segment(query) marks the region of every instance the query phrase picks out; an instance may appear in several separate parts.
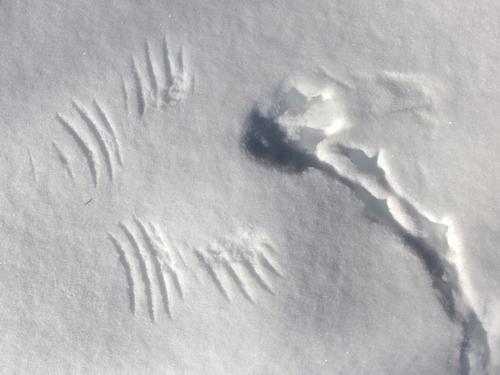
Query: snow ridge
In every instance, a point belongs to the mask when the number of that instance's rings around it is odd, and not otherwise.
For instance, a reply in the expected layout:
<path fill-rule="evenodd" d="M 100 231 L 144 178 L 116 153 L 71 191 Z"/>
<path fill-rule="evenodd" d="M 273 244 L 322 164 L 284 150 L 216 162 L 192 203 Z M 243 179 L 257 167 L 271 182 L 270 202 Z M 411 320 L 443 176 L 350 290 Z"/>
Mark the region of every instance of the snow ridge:
<path fill-rule="evenodd" d="M 454 241 L 450 236 L 450 227 L 404 197 L 389 178 L 388 168 L 383 166 L 381 152 L 371 155 L 361 149 L 344 144 L 334 138 L 334 134 L 351 126 L 348 112 L 343 110 L 350 106 L 345 96 L 335 93 L 335 87 L 324 82 L 312 80 L 293 80 L 266 114 L 255 107 L 250 114 L 247 129 L 243 137 L 243 147 L 259 162 L 293 173 L 299 173 L 309 168 L 314 168 L 347 186 L 364 205 L 366 214 L 370 219 L 390 227 L 404 242 L 421 261 L 430 278 L 437 297 L 450 320 L 461 326 L 463 335 L 460 351 L 460 361 L 461 375 L 488 374 L 490 358 L 487 334 L 464 289 L 463 281 L 466 277 L 454 261 L 458 250 L 451 245 Z M 392 86 L 398 81 L 391 81 Z M 406 103 L 402 108 L 408 108 Z M 394 85 L 393 90 L 399 89 Z"/>

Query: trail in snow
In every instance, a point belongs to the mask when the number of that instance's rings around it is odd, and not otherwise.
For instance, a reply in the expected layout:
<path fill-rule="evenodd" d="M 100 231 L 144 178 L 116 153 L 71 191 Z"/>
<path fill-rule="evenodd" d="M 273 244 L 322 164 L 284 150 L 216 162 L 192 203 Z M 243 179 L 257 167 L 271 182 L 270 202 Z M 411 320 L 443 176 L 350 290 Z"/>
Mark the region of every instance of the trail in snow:
<path fill-rule="evenodd" d="M 336 91 L 334 86 L 321 81 L 304 79 L 291 81 L 266 114 L 254 108 L 249 119 L 249 126 L 243 138 L 245 149 L 258 160 L 272 166 L 281 168 L 289 172 L 299 173 L 309 168 L 314 168 L 347 186 L 364 205 L 367 215 L 372 219 L 391 228 L 405 243 L 421 261 L 430 277 L 437 296 L 448 317 L 462 328 L 463 336 L 460 354 L 461 375 L 472 374 L 488 374 L 490 355 L 486 331 L 464 291 L 463 281 L 466 277 L 453 259 L 457 250 L 453 248 L 449 226 L 437 220 L 403 196 L 388 178 L 387 168 L 382 167 L 379 155 L 369 156 L 365 151 L 341 143 L 335 139 L 335 134 L 352 126 L 347 109 L 353 105 Z M 402 106 L 406 110 L 423 107 L 411 100 Z M 421 101 L 421 95 L 412 95 Z"/>

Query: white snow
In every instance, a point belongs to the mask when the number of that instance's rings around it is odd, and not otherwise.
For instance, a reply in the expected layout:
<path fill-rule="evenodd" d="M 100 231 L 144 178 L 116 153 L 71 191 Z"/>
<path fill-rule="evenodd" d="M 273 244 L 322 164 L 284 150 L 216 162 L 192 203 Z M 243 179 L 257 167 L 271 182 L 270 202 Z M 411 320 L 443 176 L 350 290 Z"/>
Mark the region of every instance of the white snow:
<path fill-rule="evenodd" d="M 0 374 L 21 374 L 500 374 L 500 207 L 497 151 L 500 146 L 498 93 L 500 50 L 498 43 L 500 5 L 493 1 L 309 1 L 300 0 L 211 2 L 194 0 L 96 2 L 0 1 L 2 68 L 0 72 L 0 175 L 0 233 L 2 237 L 0 255 Z"/>

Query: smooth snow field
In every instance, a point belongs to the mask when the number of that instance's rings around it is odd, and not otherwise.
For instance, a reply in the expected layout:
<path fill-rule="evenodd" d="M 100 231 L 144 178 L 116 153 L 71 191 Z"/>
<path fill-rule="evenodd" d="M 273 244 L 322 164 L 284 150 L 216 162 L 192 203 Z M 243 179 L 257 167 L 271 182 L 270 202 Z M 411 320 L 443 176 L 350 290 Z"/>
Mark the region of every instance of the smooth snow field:
<path fill-rule="evenodd" d="M 311 0 L 200 0 L 28 1 L 0 0 L 0 328 L 0 374 L 73 374 L 440 375 L 500 375 L 500 195 L 500 1 Z"/>

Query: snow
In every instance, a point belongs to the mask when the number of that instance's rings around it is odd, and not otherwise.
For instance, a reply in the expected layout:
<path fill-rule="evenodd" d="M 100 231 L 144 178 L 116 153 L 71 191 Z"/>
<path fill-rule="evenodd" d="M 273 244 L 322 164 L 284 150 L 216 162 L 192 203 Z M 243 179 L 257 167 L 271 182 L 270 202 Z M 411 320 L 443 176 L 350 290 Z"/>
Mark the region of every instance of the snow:
<path fill-rule="evenodd" d="M 500 285 L 498 169 L 498 65 L 500 50 L 497 44 L 499 5 L 495 2 L 395 1 L 206 1 L 196 0 L 95 2 L 0 1 L 2 67 L 0 71 L 1 181 L 0 322 L 2 329 L 0 372 L 7 374 L 437 374 L 500 374 Z"/>

